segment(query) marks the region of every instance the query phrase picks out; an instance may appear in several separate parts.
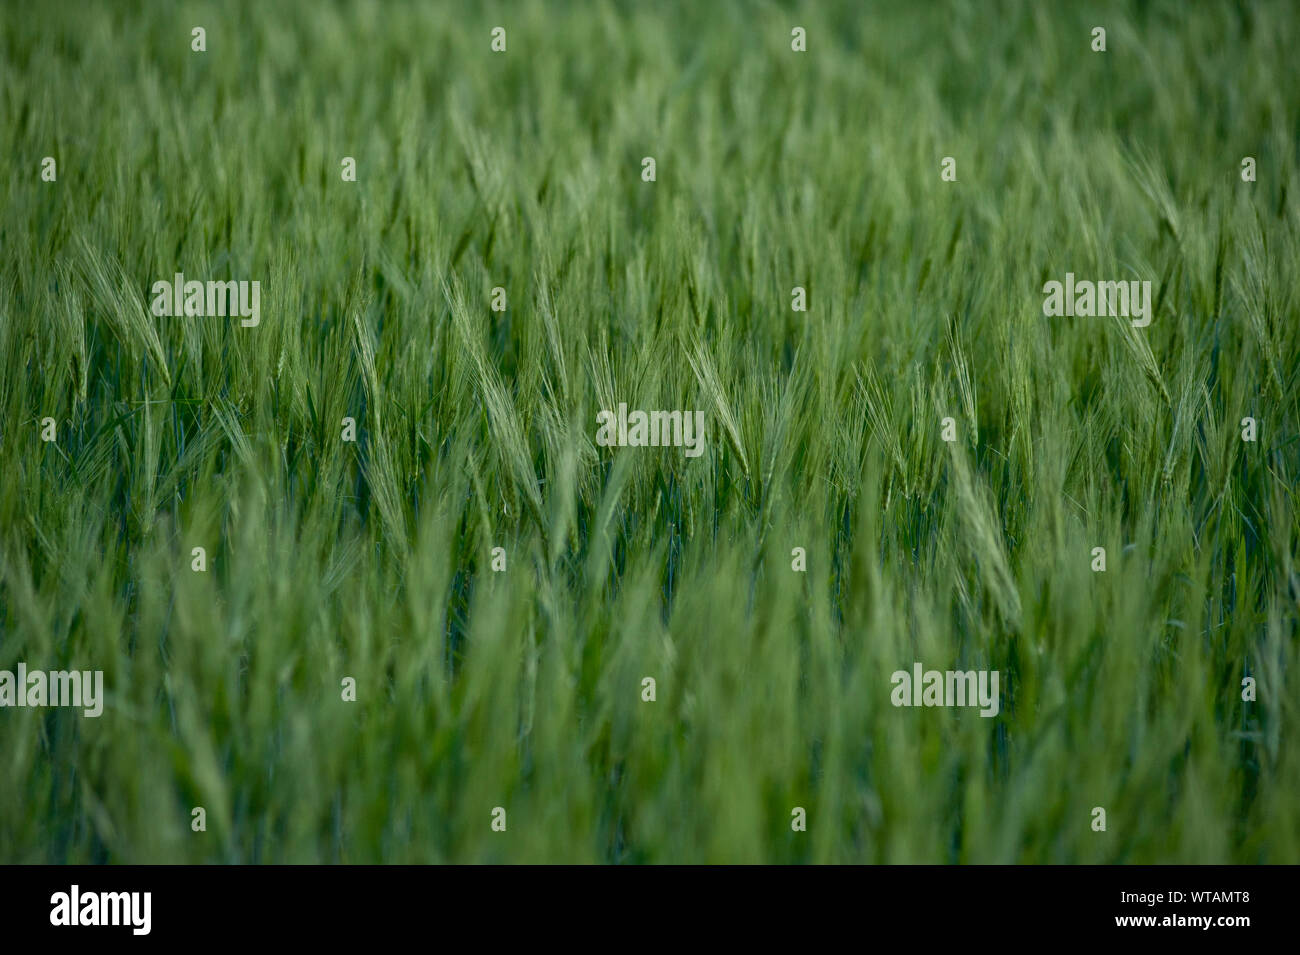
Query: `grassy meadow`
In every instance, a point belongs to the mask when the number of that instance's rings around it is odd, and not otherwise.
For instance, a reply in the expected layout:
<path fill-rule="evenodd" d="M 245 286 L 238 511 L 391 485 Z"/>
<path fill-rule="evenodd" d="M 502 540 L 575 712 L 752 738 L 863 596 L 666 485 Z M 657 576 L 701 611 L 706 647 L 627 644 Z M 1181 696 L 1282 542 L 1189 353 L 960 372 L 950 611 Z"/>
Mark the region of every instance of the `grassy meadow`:
<path fill-rule="evenodd" d="M 1155 863 L 1300 862 L 1300 469 L 1300 14 L 1292 3 L 621 3 L 51 3 L 0 11 L 0 670 L 103 670 L 105 710 L 0 708 L 0 862 Z M 999 671 L 1000 712 L 892 705 L 892 672 L 925 668 Z M 705 411 L 705 448 L 598 446 L 597 412 L 628 407 Z M 153 315 L 151 286 L 180 272 L 188 279 L 260 281 L 260 319 Z M 1044 282 L 1077 278 L 1152 282 L 1153 318 L 1043 316 Z"/>

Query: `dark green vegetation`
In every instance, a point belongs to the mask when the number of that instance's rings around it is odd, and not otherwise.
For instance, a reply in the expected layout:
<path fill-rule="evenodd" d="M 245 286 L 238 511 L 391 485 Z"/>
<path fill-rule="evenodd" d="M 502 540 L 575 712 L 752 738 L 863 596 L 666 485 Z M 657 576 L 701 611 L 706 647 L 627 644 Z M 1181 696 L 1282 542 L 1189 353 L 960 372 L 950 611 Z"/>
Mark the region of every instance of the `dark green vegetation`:
<path fill-rule="evenodd" d="M 64 709 L 0 709 L 0 861 L 913 861 L 1300 862 L 1300 763 L 1287 738 L 1297 729 L 1300 433 L 1299 16 L 1291 3 L 1105 5 L 1086 14 L 1029 1 L 952 5 L 530 4 L 503 10 L 417 4 L 9 4 L 0 27 L 0 667 L 103 669 L 109 698 L 98 720 Z M 707 411 L 706 451 L 597 448 L 595 414 L 618 404 Z M 1043 318 L 1043 282 L 1079 277 L 1152 280 L 1158 308 L 1148 329 L 1119 318 Z M 892 707 L 889 676 L 912 666 L 1000 670 L 1001 713 Z M 261 322 L 151 316 L 149 287 L 181 270 L 188 278 L 261 281 Z M 357 158 L 359 182 L 340 181 L 341 157 Z M 808 53 L 790 52 L 792 26 L 808 30 Z M 190 28 L 207 28 L 207 53 L 190 52 Z M 41 157 L 57 157 L 58 182 L 40 181 Z M 508 312 L 489 310 L 491 287 L 508 289 Z M 207 808 L 208 832 L 190 832 L 192 806 Z M 791 832 L 791 807 L 808 809 L 808 832 Z M 508 832 L 489 830 L 492 807 L 508 809 Z M 808 313 L 791 312 L 792 287 L 808 289 Z M 940 182 L 941 157 L 956 158 L 958 182 Z M 1258 182 L 1241 181 L 1242 156 L 1258 159 Z M 1108 28 L 1106 54 L 1089 50 L 1095 25 Z M 207 548 L 208 572 L 190 571 L 192 547 Z M 507 572 L 490 572 L 491 547 L 507 549 Z M 507 27 L 507 53 L 489 51 L 495 25 Z M 1258 442 L 1240 440 L 1242 417 L 1258 419 Z M 657 158 L 657 183 L 641 181 L 641 157 Z M 642 677 L 657 678 L 658 701 L 641 702 Z M 1091 807 L 1106 807 L 1108 831 L 1091 831 Z M 358 442 L 339 440 L 344 416 L 356 417 Z M 794 546 L 807 548 L 807 573 L 790 570 Z M 1094 546 L 1107 548 L 1107 572 L 1090 571 Z M 956 419 L 958 441 L 940 441 L 942 417 Z M 1241 701 L 1244 675 L 1257 678 L 1257 702 Z"/>

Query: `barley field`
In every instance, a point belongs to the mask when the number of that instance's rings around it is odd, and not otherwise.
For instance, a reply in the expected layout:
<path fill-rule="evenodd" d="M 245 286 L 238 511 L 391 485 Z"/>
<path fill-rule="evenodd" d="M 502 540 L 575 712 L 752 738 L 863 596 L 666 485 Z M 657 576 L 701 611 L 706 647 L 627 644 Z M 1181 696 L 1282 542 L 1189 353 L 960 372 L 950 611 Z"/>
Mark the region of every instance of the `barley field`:
<path fill-rule="evenodd" d="M 622 3 L 50 3 L 0 11 L 0 671 L 102 671 L 102 712 L 32 703 L 15 677 L 0 713 L 0 863 L 1300 863 L 1300 511 L 1300 13 L 1292 3 Z M 894 674 L 924 670 L 998 673 L 995 708 L 898 705 Z M 1074 281 L 1149 283 L 1148 323 L 1122 314 L 1045 315 L 1046 285 Z M 601 440 L 599 417 L 625 407 L 702 416 L 697 448 Z M 257 311 L 212 313 L 212 296 L 165 290 L 185 281 L 258 284 Z"/>

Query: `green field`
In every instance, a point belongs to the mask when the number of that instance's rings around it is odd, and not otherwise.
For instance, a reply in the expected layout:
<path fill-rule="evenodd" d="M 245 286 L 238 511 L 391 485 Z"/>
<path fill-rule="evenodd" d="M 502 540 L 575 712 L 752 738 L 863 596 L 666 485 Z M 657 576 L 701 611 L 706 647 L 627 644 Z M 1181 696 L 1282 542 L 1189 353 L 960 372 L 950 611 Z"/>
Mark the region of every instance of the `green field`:
<path fill-rule="evenodd" d="M 0 671 L 102 670 L 103 709 L 0 707 L 0 862 L 938 862 L 1123 863 L 1300 862 L 1300 501 L 1300 12 L 1293 3 L 519 3 L 68 3 L 0 7 Z M 999 709 L 894 706 L 891 673 L 924 668 L 999 672 Z M 704 412 L 704 448 L 601 446 L 596 414 L 619 407 Z M 1044 316 L 1045 282 L 1077 279 L 1151 282 L 1152 318 Z M 260 282 L 260 318 L 154 314 L 152 286 L 186 280 Z"/>

